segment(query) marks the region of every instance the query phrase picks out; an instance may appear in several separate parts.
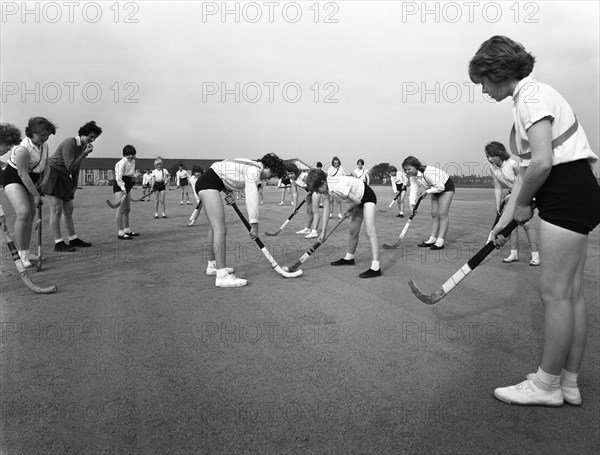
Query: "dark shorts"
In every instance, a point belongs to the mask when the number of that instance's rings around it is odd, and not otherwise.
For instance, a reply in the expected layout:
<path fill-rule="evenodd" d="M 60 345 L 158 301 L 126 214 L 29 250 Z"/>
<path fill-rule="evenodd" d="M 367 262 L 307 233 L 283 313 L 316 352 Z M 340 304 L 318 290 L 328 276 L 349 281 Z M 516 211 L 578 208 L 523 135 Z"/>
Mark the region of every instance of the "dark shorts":
<path fill-rule="evenodd" d="M 157 192 L 165 191 L 166 190 L 166 186 L 164 181 L 160 182 L 155 182 L 153 185 L 152 191 Z"/>
<path fill-rule="evenodd" d="M 180 181 L 180 187 L 183 187 L 188 185 L 188 179 L 186 178 L 181 178 Z"/>
<path fill-rule="evenodd" d="M 11 184 L 19 184 L 25 186 L 20 177 L 17 170 L 8 164 L 5 169 L 3 175 L 3 186 L 5 187 Z M 38 183 L 41 174 L 35 173 L 31 173 L 30 171 L 29 175 L 34 184 Z"/>
<path fill-rule="evenodd" d="M 212 190 L 223 191 L 225 188 L 223 181 L 221 179 L 215 172 L 211 167 L 209 170 L 205 172 L 200 176 L 196 182 L 195 186 L 195 190 L 197 194 L 203 190 Z"/>
<path fill-rule="evenodd" d="M 445 185 L 445 186 L 444 190 L 440 193 L 437 194 L 440 194 L 446 192 L 455 192 L 455 186 L 453 180 L 449 177 Z"/>
<path fill-rule="evenodd" d="M 396 188 L 398 192 L 401 192 L 406 190 L 406 186 L 404 184 L 400 183 L 396 183 Z"/>
<path fill-rule="evenodd" d="M 369 185 L 365 184 L 365 187 L 363 196 L 361 200 L 360 206 L 362 207 L 366 203 L 370 202 L 376 204 L 377 204 L 377 198 L 375 193 Z"/>
<path fill-rule="evenodd" d="M 129 193 L 132 188 L 134 185 L 133 179 L 131 177 L 127 176 L 123 176 L 122 178 L 126 188 L 126 193 Z M 122 190 L 115 180 L 113 184 L 113 193 L 121 192 Z"/>
<path fill-rule="evenodd" d="M 540 218 L 547 222 L 568 230 L 587 235 L 600 223 L 600 187 L 586 159 L 553 166 L 549 176 L 538 191 L 535 197 Z"/>
<path fill-rule="evenodd" d="M 47 166 L 46 168 L 44 177 L 40 183 L 39 189 L 42 194 L 53 196 L 66 202 L 74 199 L 73 194 L 73 182 L 71 177 L 65 170 L 64 172 L 51 166 Z"/>

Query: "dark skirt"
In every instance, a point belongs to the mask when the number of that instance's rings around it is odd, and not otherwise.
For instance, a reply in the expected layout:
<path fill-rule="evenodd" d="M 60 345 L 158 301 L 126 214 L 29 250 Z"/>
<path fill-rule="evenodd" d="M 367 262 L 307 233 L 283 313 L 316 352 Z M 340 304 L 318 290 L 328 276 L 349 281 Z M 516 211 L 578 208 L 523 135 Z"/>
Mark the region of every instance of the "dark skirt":
<path fill-rule="evenodd" d="M 587 235 L 600 223 L 600 187 L 586 159 L 576 161 L 553 166 L 549 175 L 538 191 L 535 197 L 540 218 L 547 222 L 568 230 Z"/>
<path fill-rule="evenodd" d="M 188 179 L 186 178 L 181 178 L 180 181 L 180 187 L 184 187 L 188 185 Z"/>
<path fill-rule="evenodd" d="M 165 182 L 163 181 L 161 182 L 154 182 L 154 184 L 152 190 L 153 191 L 158 192 L 165 191 L 166 189 Z"/>
<path fill-rule="evenodd" d="M 47 166 L 42 181 L 40 182 L 39 189 L 42 194 L 53 196 L 66 202 L 74 199 L 73 192 L 73 182 L 71 176 L 66 171 L 62 171 L 51 166 Z"/>

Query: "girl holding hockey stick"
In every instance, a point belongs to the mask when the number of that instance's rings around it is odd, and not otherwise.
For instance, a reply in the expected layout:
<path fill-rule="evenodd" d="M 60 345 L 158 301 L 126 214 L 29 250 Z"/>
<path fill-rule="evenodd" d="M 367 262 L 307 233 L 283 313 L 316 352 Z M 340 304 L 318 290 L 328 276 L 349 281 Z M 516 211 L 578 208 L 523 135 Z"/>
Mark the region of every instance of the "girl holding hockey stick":
<path fill-rule="evenodd" d="M 444 248 L 444 241 L 449 225 L 449 210 L 455 191 L 454 183 L 447 173 L 440 169 L 426 165 L 413 156 L 409 156 L 403 161 L 402 166 L 404 171 L 409 178 L 410 182 L 410 186 L 409 201 L 412 215 L 419 193 L 419 188 L 424 189 L 424 193 L 431 194 L 431 216 L 433 221 L 431 234 L 429 239 L 419 244 L 418 247 L 428 247 L 432 250 L 439 250 Z"/>
<path fill-rule="evenodd" d="M 155 195 L 155 208 L 154 219 L 159 219 L 158 212 L 159 202 L 162 208 L 162 218 L 167 218 L 165 204 L 165 196 L 166 186 L 169 180 L 169 172 L 163 168 L 163 161 L 161 157 L 157 157 L 154 162 L 155 169 L 152 171 L 151 184 L 151 188 Z"/>
<path fill-rule="evenodd" d="M 188 172 L 184 168 L 183 164 L 179 163 L 178 166 L 178 170 L 176 173 L 176 186 L 181 189 L 181 198 L 180 205 L 183 205 L 184 199 L 184 194 L 187 200 L 187 205 L 190 205 L 188 186 L 189 184 L 189 176 Z"/>
<path fill-rule="evenodd" d="M 298 196 L 299 190 L 303 190 L 303 196 L 307 197 L 306 206 L 307 220 L 306 227 L 296 232 L 296 234 L 305 235 L 305 238 L 309 239 L 318 237 L 318 231 L 317 231 L 320 220 L 319 207 L 319 197 L 313 193 L 307 194 L 309 191 L 307 187 L 306 180 L 309 171 L 299 169 L 294 163 L 286 165 L 286 169 L 287 175 L 290 180 L 292 187 L 293 206 L 298 207 Z"/>
<path fill-rule="evenodd" d="M 560 406 L 565 402 L 578 406 L 582 401 L 577 381 L 586 345 L 587 331 L 587 317 L 583 293 L 583 278 L 587 253 L 588 234 L 600 223 L 600 187 L 590 167 L 599 159 L 591 149 L 584 131 L 566 100 L 553 88 L 530 77 L 536 59 L 520 44 L 504 36 L 493 36 L 482 44 L 469 64 L 469 75 L 472 82 L 482 85 L 482 91 L 498 102 L 512 96 L 513 101 L 514 137 L 510 145 L 521 160 L 520 174 L 504 212 L 491 233 L 500 247 L 509 239 L 496 234 L 513 219 L 522 225 L 534 216 L 531 204 L 534 196 L 540 219 L 540 253 L 544 259 L 540 267 L 539 292 L 544 308 L 544 336 L 542 356 L 537 372 L 528 375 L 526 380 L 516 385 L 495 389 L 494 397 L 510 404 Z"/>
<path fill-rule="evenodd" d="M 333 179 L 341 177 L 346 176 L 346 174 L 341 164 L 341 160 L 336 156 L 334 156 L 331 162 L 331 166 L 327 170 L 327 177 Z M 329 198 L 330 205 L 332 209 L 331 213 L 330 211 L 328 217 L 329 219 L 331 217 L 336 205 L 338 206 L 338 218 L 342 219 L 342 202 L 331 196 Z"/>
<path fill-rule="evenodd" d="M 115 168 L 115 180 L 113 184 L 113 190 L 117 203 L 122 202 L 117 206 L 116 219 L 116 223 L 118 231 L 118 239 L 123 240 L 130 240 L 139 235 L 131 230 L 129 218 L 131 198 L 131 192 L 136 174 L 135 165 L 136 149 L 131 145 L 126 145 L 123 149 L 123 158 L 116 163 Z"/>
<path fill-rule="evenodd" d="M 491 165 L 490 169 L 494 180 L 496 207 L 497 214 L 501 215 L 501 206 L 503 199 L 503 189 L 508 189 L 508 193 L 505 198 L 509 197 L 515 182 L 519 174 L 519 166 L 518 162 L 511 158 L 502 143 L 493 141 L 485 146 L 485 155 Z M 535 229 L 531 220 L 523 225 L 529 244 L 531 252 L 531 260 L 529 264 L 532 266 L 539 266 L 540 262 L 539 252 L 537 249 L 537 242 Z M 503 259 L 504 264 L 518 261 L 518 232 L 516 229 L 511 236 L 511 252 L 509 256 Z"/>
<path fill-rule="evenodd" d="M 259 204 L 258 184 L 264 179 L 275 177 L 283 178 L 285 173 L 283 161 L 276 154 L 267 154 L 258 160 L 238 159 L 229 159 L 212 164 L 208 171 L 202 174 L 196 183 L 195 188 L 209 221 L 208 237 L 206 241 L 208 265 L 206 271 L 207 275 L 215 276 L 215 286 L 220 287 L 239 287 L 247 285 L 247 280 L 236 277 L 233 273 L 233 269 L 226 266 L 226 226 L 224 205 L 220 192 L 245 191 L 245 200 L 250 226 L 250 239 L 255 240 L 258 236 L 258 226 Z"/>
<path fill-rule="evenodd" d="M 187 226 L 189 227 L 194 226 L 197 219 L 198 218 L 202 208 L 202 203 L 201 205 L 200 199 L 195 189 L 195 185 L 198 180 L 204 171 L 198 166 L 194 165 L 192 169 L 192 175 L 190 178 L 190 185 L 192 189 L 193 194 L 196 200 L 196 206 L 192 214 L 189 219 Z"/>
<path fill-rule="evenodd" d="M 33 224 L 32 222 L 35 216 L 37 207 L 43 205 L 42 198 L 36 187 L 42 173 L 46 166 L 49 148 L 46 143 L 50 136 L 56 133 L 56 127 L 48 120 L 42 117 L 29 118 L 28 125 L 25 130 L 26 137 L 16 146 L 11 151 L 3 177 L 5 194 L 15 210 L 16 218 L 14 233 L 19 255 L 24 266 L 30 268 L 29 248 Z"/>
<path fill-rule="evenodd" d="M 405 173 L 403 172 L 398 173 L 396 166 L 390 166 L 389 171 L 390 181 L 399 212 L 396 217 L 404 218 L 404 201 L 408 184 L 408 179 Z"/>
<path fill-rule="evenodd" d="M 379 260 L 379 245 L 375 225 L 376 205 L 377 199 L 373 190 L 361 180 L 348 176 L 329 176 L 322 170 L 313 169 L 307 174 L 306 182 L 308 190 L 317 193 L 327 195 L 340 201 L 349 202 L 351 205 L 345 215 L 351 217 L 349 232 L 349 238 L 348 249 L 345 257 L 331 263 L 332 266 L 355 265 L 354 257 L 358 243 L 361 226 L 364 219 L 366 229 L 366 233 L 371 249 L 372 261 L 369 269 L 359 274 L 359 278 L 370 278 L 382 276 Z M 329 220 L 330 206 L 329 198 L 324 197 L 324 210 L 322 228 L 319 238 L 320 243 L 325 240 Z"/>

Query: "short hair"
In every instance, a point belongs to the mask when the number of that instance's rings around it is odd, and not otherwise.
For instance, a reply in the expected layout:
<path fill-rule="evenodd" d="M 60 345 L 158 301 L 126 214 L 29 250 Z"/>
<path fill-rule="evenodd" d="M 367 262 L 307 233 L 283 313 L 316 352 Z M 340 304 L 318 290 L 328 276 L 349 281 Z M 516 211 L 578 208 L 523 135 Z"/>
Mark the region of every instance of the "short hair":
<path fill-rule="evenodd" d="M 389 172 L 397 172 L 397 168 L 394 166 L 389 166 L 388 171 Z"/>
<path fill-rule="evenodd" d="M 317 163 L 316 161 L 316 168 L 322 168 L 323 166 L 322 162 L 318 161 Z"/>
<path fill-rule="evenodd" d="M 154 160 L 154 164 L 155 168 L 158 164 L 163 164 L 163 161 L 161 157 L 160 156 L 158 157 Z"/>
<path fill-rule="evenodd" d="M 311 169 L 308 174 L 305 181 L 308 190 L 314 192 L 325 183 L 327 182 L 327 175 L 324 170 L 318 169 Z"/>
<path fill-rule="evenodd" d="M 102 130 L 99 126 L 97 126 L 95 121 L 90 121 L 84 125 L 79 129 L 78 134 L 80 136 L 87 136 L 91 134 L 95 134 L 100 137 Z"/>
<path fill-rule="evenodd" d="M 295 163 L 286 163 L 285 165 L 286 173 L 292 173 L 294 174 L 294 178 L 296 178 L 300 175 L 301 171 Z"/>
<path fill-rule="evenodd" d="M 197 165 L 193 165 L 192 169 L 192 173 L 194 173 L 198 172 L 203 173 L 203 171 L 201 167 Z"/>
<path fill-rule="evenodd" d="M 363 165 L 364 167 L 364 163 L 365 164 L 363 159 L 358 159 L 357 164 L 358 165 Z"/>
<path fill-rule="evenodd" d="M 134 146 L 130 145 L 126 145 L 123 149 L 123 156 L 128 156 L 132 155 L 135 156 L 136 154 L 136 150 Z"/>
<path fill-rule="evenodd" d="M 509 153 L 506 150 L 505 146 L 501 143 L 497 141 L 492 141 L 485 146 L 485 152 L 486 156 L 498 156 L 504 161 L 508 160 L 510 157 Z"/>
<path fill-rule="evenodd" d="M 420 160 L 413 156 L 409 156 L 404 159 L 404 160 L 402 164 L 403 169 L 408 166 L 413 166 L 418 169 L 418 170 L 423 171 L 426 166 Z"/>
<path fill-rule="evenodd" d="M 286 173 L 283 160 L 273 153 L 265 154 L 262 158 L 256 160 L 262 163 L 264 167 L 270 169 L 276 176 L 280 178 L 284 178 Z"/>
<path fill-rule="evenodd" d="M 29 119 L 27 127 L 25 129 L 25 134 L 28 138 L 32 138 L 34 134 L 40 134 L 46 132 L 50 134 L 56 134 L 56 126 L 50 121 L 43 117 L 33 117 Z"/>
<path fill-rule="evenodd" d="M 340 163 L 340 167 L 341 165 L 341 160 L 336 156 L 335 155 L 332 159 L 331 164 L 334 165 L 334 162 L 337 161 Z"/>
<path fill-rule="evenodd" d="M 7 123 L 0 123 L 0 144 L 11 146 L 18 145 L 21 141 L 21 131 L 15 126 L 11 124 Z"/>
<path fill-rule="evenodd" d="M 535 61 L 535 57 L 526 51 L 523 45 L 505 36 L 495 35 L 483 43 L 469 63 L 469 76 L 472 82 L 477 84 L 481 83 L 482 78 L 486 78 L 491 82 L 495 83 L 510 79 L 520 80 L 528 76 L 533 70 Z"/>

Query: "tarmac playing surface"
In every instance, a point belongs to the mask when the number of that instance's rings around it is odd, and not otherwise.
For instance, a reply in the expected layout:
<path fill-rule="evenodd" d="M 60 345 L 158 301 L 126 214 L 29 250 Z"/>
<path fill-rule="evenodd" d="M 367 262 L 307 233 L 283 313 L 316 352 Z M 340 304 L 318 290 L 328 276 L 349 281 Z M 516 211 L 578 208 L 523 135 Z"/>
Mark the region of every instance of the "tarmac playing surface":
<path fill-rule="evenodd" d="M 353 267 L 332 267 L 328 263 L 345 255 L 348 226 L 341 226 L 303 266 L 303 276 L 286 280 L 273 271 L 232 209 L 226 206 L 228 225 L 228 264 L 250 284 L 242 289 L 218 289 L 206 274 L 206 217 L 202 213 L 195 227 L 184 227 L 194 207 L 178 205 L 179 191 L 167 191 L 167 219 L 153 220 L 153 202 L 132 203 L 132 228 L 142 234 L 132 241 L 118 241 L 113 212 L 104 201 L 113 195 L 110 187 L 86 187 L 76 193 L 74 218 L 78 234 L 94 246 L 71 253 L 54 254 L 46 204 L 43 225 L 45 261 L 41 272 L 30 269 L 29 275 L 36 285 L 57 284 L 57 294 L 35 295 L 23 285 L 4 244 L 2 249 L 0 375 L 0 454 L 287 454 L 512 453 L 593 454 L 599 448 L 599 229 L 590 234 L 585 280 L 589 319 L 588 345 L 579 382 L 584 405 L 555 408 L 511 406 L 497 401 L 492 394 L 495 387 L 515 384 L 537 369 L 543 312 L 536 288 L 539 268 L 529 266 L 529 251 L 524 233 L 520 227 L 520 263 L 502 264 L 509 247 L 495 252 L 435 307 L 420 303 L 406 283 L 413 278 L 425 294 L 433 293 L 485 243 L 494 217 L 493 189 L 458 189 L 451 207 L 447 249 L 435 252 L 415 247 L 430 231 L 429 198 L 424 201 L 403 242 L 396 250 L 381 250 L 382 277 L 364 280 L 356 276 L 370 266 L 369 246 L 363 231 Z M 282 193 L 267 186 L 260 224 L 261 238 L 280 265 L 292 265 L 314 242 L 293 233 L 304 227 L 306 216 L 303 208 L 277 238 L 263 235 L 280 227 L 294 207 L 277 205 Z M 394 243 L 407 219 L 396 218 L 396 207 L 376 215 L 379 243 Z M 382 210 L 392 199 L 388 186 L 375 188 Z M 12 233 L 15 213 L 3 194 L 2 204 Z"/>

